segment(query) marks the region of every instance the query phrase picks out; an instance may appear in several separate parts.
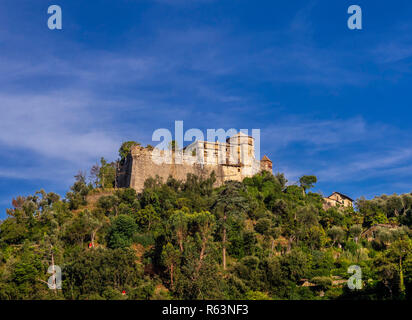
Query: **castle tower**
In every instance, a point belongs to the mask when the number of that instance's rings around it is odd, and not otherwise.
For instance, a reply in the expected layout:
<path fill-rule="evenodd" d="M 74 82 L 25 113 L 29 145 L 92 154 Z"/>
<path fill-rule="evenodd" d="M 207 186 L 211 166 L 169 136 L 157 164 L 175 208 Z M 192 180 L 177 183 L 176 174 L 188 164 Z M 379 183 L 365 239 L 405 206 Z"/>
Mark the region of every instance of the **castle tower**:
<path fill-rule="evenodd" d="M 228 149 L 229 155 L 229 163 L 234 164 L 239 164 L 245 166 L 252 166 L 254 158 L 254 137 L 249 136 L 242 132 L 239 133 L 231 137 L 226 140 L 229 150 Z"/>
<path fill-rule="evenodd" d="M 265 155 L 260 162 L 260 166 L 262 171 L 264 170 L 267 171 L 272 172 L 272 161 Z"/>

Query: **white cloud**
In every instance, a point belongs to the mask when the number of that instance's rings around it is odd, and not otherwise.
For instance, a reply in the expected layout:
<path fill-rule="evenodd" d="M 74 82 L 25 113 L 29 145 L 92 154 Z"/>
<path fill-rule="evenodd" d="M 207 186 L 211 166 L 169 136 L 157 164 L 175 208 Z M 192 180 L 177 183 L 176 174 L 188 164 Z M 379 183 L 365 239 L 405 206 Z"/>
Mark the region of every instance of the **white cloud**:
<path fill-rule="evenodd" d="M 411 134 L 389 126 L 378 123 L 368 123 L 361 117 L 346 119 L 324 119 L 304 118 L 296 116 L 283 119 L 280 119 L 267 128 L 262 128 L 262 141 L 273 156 L 274 164 L 274 170 L 284 172 L 289 180 L 296 181 L 302 174 L 315 174 L 321 182 L 335 183 L 339 182 L 364 181 L 368 179 L 384 178 L 401 179 L 412 175 L 410 170 L 412 158 L 412 149 L 409 144 Z M 299 144 L 299 148 L 294 148 L 292 144 Z"/>
<path fill-rule="evenodd" d="M 78 92 L 64 92 L 44 95 L 34 94 L 8 95 L 0 94 L 0 108 L 2 116 L 0 124 L 0 144 L 18 149 L 26 149 L 37 153 L 41 156 L 70 161 L 76 163 L 81 163 L 94 158 L 98 155 L 106 156 L 112 156 L 119 140 L 114 134 L 103 128 L 95 127 L 96 120 L 88 105 L 92 102 L 90 98 Z"/>
<path fill-rule="evenodd" d="M 412 161 L 412 148 L 407 147 L 401 148 L 397 147 L 389 152 L 384 152 L 382 149 L 379 153 L 373 150 L 366 150 L 361 154 L 350 157 L 344 161 L 340 160 L 322 169 L 318 173 L 323 180 L 340 181 L 360 181 L 372 178 L 387 177 L 391 177 L 404 178 L 412 175 L 411 170 L 410 172 L 411 166 L 407 164 Z M 336 170 L 337 167 L 341 169 Z"/>
<path fill-rule="evenodd" d="M 314 119 L 308 120 L 301 117 L 288 117 L 278 121 L 273 125 L 263 130 L 264 138 L 271 141 L 271 145 L 277 148 L 285 147 L 292 143 L 299 142 L 322 148 L 327 147 L 331 148 L 340 147 L 344 144 L 348 144 L 367 139 L 373 134 L 374 138 L 378 131 L 372 132 L 367 126 L 365 122 L 361 117 L 357 117 L 349 119 Z"/>

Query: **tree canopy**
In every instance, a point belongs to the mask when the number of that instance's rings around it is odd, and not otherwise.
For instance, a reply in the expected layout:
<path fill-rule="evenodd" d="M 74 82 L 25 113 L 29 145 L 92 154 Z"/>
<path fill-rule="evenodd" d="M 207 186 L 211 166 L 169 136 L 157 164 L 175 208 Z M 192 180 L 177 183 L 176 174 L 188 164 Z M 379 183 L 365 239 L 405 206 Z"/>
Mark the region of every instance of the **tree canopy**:
<path fill-rule="evenodd" d="M 371 299 L 412 299 L 412 194 L 375 197 L 371 200 L 358 199 L 355 208 L 334 207 L 324 210 L 322 195 L 308 191 L 317 180 L 315 176 L 302 176 L 299 185 L 288 185 L 284 175 L 264 172 L 240 181 L 229 181 L 215 188 L 216 175 L 204 178 L 189 174 L 184 182 L 171 177 L 164 181 L 157 177 L 148 179 L 142 192 L 138 193 L 132 189 L 116 189 L 114 183 L 115 165 L 103 159 L 92 171 L 89 182 L 84 172 L 80 172 L 64 198 L 52 192 L 38 191 L 33 195 L 16 197 L 7 211 L 7 218 L 0 222 L 0 299 Z M 351 275 L 348 271 L 350 265 L 359 265 L 363 275 L 363 289 L 351 291 L 345 283 Z M 52 264 L 62 268 L 62 290 L 50 290 L 47 285 L 48 269 Z M 120 150 L 125 156 L 133 143 L 125 143 Z"/>

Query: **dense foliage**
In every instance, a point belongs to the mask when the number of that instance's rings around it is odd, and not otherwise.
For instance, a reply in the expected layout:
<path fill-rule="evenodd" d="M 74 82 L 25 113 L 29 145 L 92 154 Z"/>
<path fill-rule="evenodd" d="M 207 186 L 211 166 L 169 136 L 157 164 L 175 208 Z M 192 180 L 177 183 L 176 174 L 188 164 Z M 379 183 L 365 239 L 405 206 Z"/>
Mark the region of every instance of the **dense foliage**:
<path fill-rule="evenodd" d="M 94 167 L 90 183 L 83 174 L 76 175 L 76 181 L 63 200 L 56 194 L 41 190 L 33 195 L 14 199 L 12 209 L 7 210 L 8 217 L 0 223 L 0 299 L 412 299 L 412 293 L 412 194 L 384 196 L 371 200 L 359 199 L 355 209 L 334 207 L 324 211 L 322 196 L 308 191 L 317 180 L 314 176 L 301 177 L 299 185 L 289 185 L 282 174 L 274 175 L 264 172 L 239 182 L 231 181 L 218 188 L 214 188 L 214 175 L 204 179 L 189 174 L 185 183 L 171 178 L 163 183 L 159 178 L 147 179 L 143 192 L 138 194 L 132 189 L 113 189 L 113 166 L 102 159 L 101 166 Z M 60 265 L 62 272 L 62 290 L 50 290 L 47 285 L 49 265 Z M 362 290 L 350 290 L 346 283 L 351 274 L 347 272 L 350 265 L 359 265 L 362 270 Z"/>

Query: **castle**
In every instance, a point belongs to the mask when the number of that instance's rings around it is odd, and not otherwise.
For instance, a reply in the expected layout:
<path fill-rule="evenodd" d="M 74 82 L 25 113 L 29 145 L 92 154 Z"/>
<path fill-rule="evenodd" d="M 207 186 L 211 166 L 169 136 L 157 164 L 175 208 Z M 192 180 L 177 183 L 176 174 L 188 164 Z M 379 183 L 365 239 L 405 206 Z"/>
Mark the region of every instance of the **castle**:
<path fill-rule="evenodd" d="M 260 161 L 255 158 L 255 151 L 254 138 L 241 132 L 231 137 L 227 138 L 225 142 L 196 141 L 182 149 L 178 150 L 162 150 L 150 148 L 145 148 L 138 145 L 133 146 L 130 153 L 120 166 L 117 173 L 117 187 L 129 187 L 135 189 L 138 193 L 143 190 L 145 180 L 151 177 L 159 176 L 164 182 L 170 176 L 178 180 L 185 180 L 188 173 L 207 178 L 214 170 L 216 177 L 215 186 L 222 185 L 225 181 L 232 180 L 241 181 L 246 177 L 250 177 L 263 170 L 272 172 L 272 162 L 266 155 Z"/>

